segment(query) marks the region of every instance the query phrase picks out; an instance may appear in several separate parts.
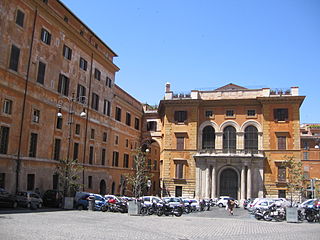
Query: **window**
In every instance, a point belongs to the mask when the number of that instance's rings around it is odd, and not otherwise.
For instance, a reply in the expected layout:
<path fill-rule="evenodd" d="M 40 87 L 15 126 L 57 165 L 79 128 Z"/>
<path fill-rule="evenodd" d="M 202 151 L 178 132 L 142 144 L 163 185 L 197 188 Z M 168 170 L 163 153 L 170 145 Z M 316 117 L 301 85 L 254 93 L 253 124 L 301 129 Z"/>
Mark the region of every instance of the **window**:
<path fill-rule="evenodd" d="M 187 111 L 175 111 L 174 114 L 174 120 L 179 123 L 184 123 L 187 119 Z"/>
<path fill-rule="evenodd" d="M 6 189 L 5 188 L 5 173 L 0 173 L 0 188 Z"/>
<path fill-rule="evenodd" d="M 205 111 L 205 116 L 208 117 L 212 117 L 213 115 L 213 111 Z"/>
<path fill-rule="evenodd" d="M 226 110 L 226 116 L 229 117 L 234 117 L 234 110 Z"/>
<path fill-rule="evenodd" d="M 176 137 L 177 143 L 176 149 L 179 150 L 184 150 L 184 137 L 178 136 Z"/>
<path fill-rule="evenodd" d="M 93 164 L 94 156 L 94 147 L 92 146 L 90 146 L 89 153 L 89 164 Z"/>
<path fill-rule="evenodd" d="M 75 133 L 76 135 L 80 135 L 80 124 L 76 124 L 75 129 Z"/>
<path fill-rule="evenodd" d="M 234 152 L 236 149 L 236 131 L 234 127 L 230 126 L 229 126 L 225 128 L 223 132 L 223 148 L 224 152 Z"/>
<path fill-rule="evenodd" d="M 274 117 L 275 121 L 288 121 L 288 109 L 274 109 Z"/>
<path fill-rule="evenodd" d="M 25 15 L 22 11 L 18 9 L 17 11 L 16 20 L 16 24 L 22 27 L 24 26 L 24 17 Z"/>
<path fill-rule="evenodd" d="M 140 122 L 138 118 L 135 118 L 135 129 L 138 130 L 140 129 Z"/>
<path fill-rule="evenodd" d="M 54 150 L 54 160 L 58 160 L 56 161 L 60 160 L 60 155 L 61 143 L 61 139 L 55 139 Z"/>
<path fill-rule="evenodd" d="M 104 148 L 102 148 L 101 157 L 101 165 L 105 165 L 106 151 L 106 149 Z"/>
<path fill-rule="evenodd" d="M 278 166 L 278 182 L 286 182 L 286 167 L 282 166 Z"/>
<path fill-rule="evenodd" d="M 121 121 L 121 108 L 117 107 L 116 106 L 115 118 L 117 121 Z"/>
<path fill-rule="evenodd" d="M 105 99 L 104 102 L 103 114 L 108 115 L 106 116 L 110 116 L 110 113 L 111 105 L 110 101 L 109 101 Z"/>
<path fill-rule="evenodd" d="M 182 186 L 176 186 L 175 189 L 175 197 L 182 197 Z"/>
<path fill-rule="evenodd" d="M 308 166 L 304 166 L 304 170 L 303 175 L 305 180 L 306 178 L 306 180 L 309 179 L 310 179 L 310 167 Z"/>
<path fill-rule="evenodd" d="M 34 190 L 35 184 L 35 174 L 28 174 L 27 177 L 27 191 L 31 191 Z"/>
<path fill-rule="evenodd" d="M 52 177 L 53 189 L 56 190 L 58 189 L 59 183 L 59 175 L 57 174 L 53 174 Z"/>
<path fill-rule="evenodd" d="M 8 149 L 9 137 L 9 127 L 1 126 L 0 131 L 1 129 L 0 134 L 0 154 L 7 154 Z"/>
<path fill-rule="evenodd" d="M 183 165 L 185 164 L 181 163 L 176 163 L 176 165 L 175 163 L 176 167 L 175 178 L 178 179 L 182 179 L 184 178 L 183 173 Z"/>
<path fill-rule="evenodd" d="M 211 126 L 207 126 L 203 129 L 202 136 L 202 149 L 214 149 L 215 147 L 215 131 L 213 127 Z"/>
<path fill-rule="evenodd" d="M 93 93 L 92 94 L 92 106 L 91 104 L 92 109 L 96 110 L 97 112 L 99 108 L 99 96 L 97 94 Z"/>
<path fill-rule="evenodd" d="M 96 68 L 95 69 L 94 75 L 95 79 L 96 79 L 100 81 L 101 76 L 101 72 Z"/>
<path fill-rule="evenodd" d="M 131 114 L 127 112 L 126 115 L 126 125 L 131 126 Z"/>
<path fill-rule="evenodd" d="M 47 4 L 48 2 L 48 0 L 42 0 L 43 2 L 43 3 Z"/>
<path fill-rule="evenodd" d="M 43 84 L 44 84 L 45 75 L 46 65 L 45 63 L 41 62 L 39 62 L 38 69 L 37 82 Z"/>
<path fill-rule="evenodd" d="M 154 160 L 153 170 L 155 170 L 156 172 L 157 168 L 157 160 Z"/>
<path fill-rule="evenodd" d="M 95 138 L 95 129 L 91 129 L 91 133 L 90 138 L 93 139 Z"/>
<path fill-rule="evenodd" d="M 303 160 L 309 160 L 309 152 L 303 152 Z"/>
<path fill-rule="evenodd" d="M 58 92 L 66 96 L 68 96 L 69 88 L 69 78 L 62 74 L 59 75 Z"/>
<path fill-rule="evenodd" d="M 80 60 L 79 67 L 85 71 L 87 70 L 87 62 L 84 58 L 80 57 Z"/>
<path fill-rule="evenodd" d="M 37 123 L 39 123 L 40 117 L 40 111 L 36 109 L 34 109 L 33 112 L 32 122 Z"/>
<path fill-rule="evenodd" d="M 92 187 L 92 176 L 88 176 L 88 188 L 91 189 Z"/>
<path fill-rule="evenodd" d="M 286 150 L 286 136 L 277 136 L 278 144 L 278 150 Z"/>
<path fill-rule="evenodd" d="M 64 16 L 64 21 L 68 23 L 69 20 L 67 16 Z"/>
<path fill-rule="evenodd" d="M 78 160 L 79 154 L 79 143 L 74 143 L 73 154 L 73 160 Z"/>
<path fill-rule="evenodd" d="M 105 131 L 103 134 L 103 142 L 106 142 L 107 140 L 107 133 Z"/>
<path fill-rule="evenodd" d="M 249 126 L 245 128 L 244 138 L 245 142 L 245 150 L 258 150 L 258 131 L 256 127 L 253 126 Z"/>
<path fill-rule="evenodd" d="M 150 171 L 151 169 L 151 159 L 148 159 L 148 163 L 147 166 Z"/>
<path fill-rule="evenodd" d="M 286 198 L 286 190 L 278 190 L 278 198 Z"/>
<path fill-rule="evenodd" d="M 156 131 L 157 127 L 157 122 L 155 121 L 148 121 L 147 124 L 147 131 Z"/>
<path fill-rule="evenodd" d="M 307 150 L 309 149 L 309 145 L 307 141 L 302 141 L 303 147 L 306 151 Z"/>
<path fill-rule="evenodd" d="M 114 166 L 118 167 L 119 153 L 115 151 L 114 150 L 113 155 L 112 166 Z"/>
<path fill-rule="evenodd" d="M 46 29 L 42 28 L 41 31 L 41 37 L 40 37 L 42 42 L 43 42 L 48 45 L 52 44 L 51 43 L 51 35 Z"/>
<path fill-rule="evenodd" d="M 4 100 L 3 109 L 3 113 L 10 115 L 11 115 L 12 111 L 12 104 L 13 102 L 11 100 L 7 99 Z"/>
<path fill-rule="evenodd" d="M 36 157 L 37 147 L 37 142 L 38 134 L 34 133 L 31 133 L 30 143 L 29 152 L 29 157 Z"/>
<path fill-rule="evenodd" d="M 247 116 L 256 116 L 256 111 L 254 110 L 247 110 Z"/>
<path fill-rule="evenodd" d="M 119 136 L 115 136 L 115 145 L 118 145 L 119 143 Z"/>
<path fill-rule="evenodd" d="M 124 160 L 123 167 L 125 168 L 129 168 L 129 155 L 128 154 L 124 154 Z"/>
<path fill-rule="evenodd" d="M 9 67 L 10 69 L 16 71 L 17 73 L 18 69 L 19 59 L 20 53 L 20 49 L 14 45 L 12 45 L 11 50 L 10 60 Z"/>
<path fill-rule="evenodd" d="M 83 104 L 85 104 L 86 98 L 86 88 L 80 84 L 78 84 L 77 89 L 77 101 L 78 101 Z"/>
<path fill-rule="evenodd" d="M 71 48 L 67 47 L 69 46 L 64 45 L 63 48 L 63 55 L 66 59 L 71 60 L 72 55 L 72 51 Z"/>
<path fill-rule="evenodd" d="M 110 79 L 107 75 L 106 80 L 106 87 L 107 85 L 110 89 L 112 85 L 112 82 L 111 77 Z"/>

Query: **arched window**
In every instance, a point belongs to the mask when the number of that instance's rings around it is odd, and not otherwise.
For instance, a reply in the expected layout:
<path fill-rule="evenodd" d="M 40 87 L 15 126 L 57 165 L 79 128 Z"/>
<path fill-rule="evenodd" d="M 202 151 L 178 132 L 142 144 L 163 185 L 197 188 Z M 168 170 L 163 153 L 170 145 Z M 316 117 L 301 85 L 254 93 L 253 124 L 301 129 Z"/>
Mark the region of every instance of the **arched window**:
<path fill-rule="evenodd" d="M 236 148 L 236 129 L 234 127 L 230 126 L 229 126 L 225 128 L 223 134 L 223 148 L 224 152 L 235 152 Z"/>
<path fill-rule="evenodd" d="M 256 127 L 253 126 L 249 126 L 245 128 L 244 138 L 245 142 L 245 150 L 258 150 L 258 131 Z"/>
<path fill-rule="evenodd" d="M 211 126 L 207 126 L 203 129 L 202 136 L 202 149 L 214 149 L 215 147 L 215 132 L 213 127 Z"/>

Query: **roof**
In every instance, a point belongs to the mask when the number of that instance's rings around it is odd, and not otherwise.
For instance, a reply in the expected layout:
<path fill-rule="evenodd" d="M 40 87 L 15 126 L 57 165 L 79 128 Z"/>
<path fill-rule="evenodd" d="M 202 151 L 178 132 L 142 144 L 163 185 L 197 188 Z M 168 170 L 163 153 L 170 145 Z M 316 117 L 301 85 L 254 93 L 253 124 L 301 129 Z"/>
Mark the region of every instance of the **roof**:
<path fill-rule="evenodd" d="M 223 91 L 238 90 L 246 90 L 247 88 L 231 83 L 228 84 L 222 87 L 216 89 L 213 91 Z"/>

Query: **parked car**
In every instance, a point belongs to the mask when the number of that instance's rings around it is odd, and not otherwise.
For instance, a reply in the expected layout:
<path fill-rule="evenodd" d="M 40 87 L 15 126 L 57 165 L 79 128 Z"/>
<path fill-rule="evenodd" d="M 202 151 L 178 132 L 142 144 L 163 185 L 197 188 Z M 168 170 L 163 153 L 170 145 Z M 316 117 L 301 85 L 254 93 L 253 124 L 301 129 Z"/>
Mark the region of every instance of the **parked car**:
<path fill-rule="evenodd" d="M 183 198 L 177 197 L 165 197 L 164 196 L 163 201 L 170 204 L 170 206 L 179 206 L 184 207 L 184 203 L 182 199 Z"/>
<path fill-rule="evenodd" d="M 42 198 L 44 207 L 45 206 L 48 207 L 55 207 L 60 208 L 62 207 L 63 197 L 63 193 L 61 191 L 55 190 L 48 190 L 43 194 Z"/>
<path fill-rule="evenodd" d="M 95 205 L 94 210 L 101 210 L 101 206 L 105 204 L 106 203 L 106 199 L 100 195 L 98 194 L 84 194 L 76 203 L 76 209 L 81 210 L 88 209 L 89 201 L 89 197 L 93 197 L 95 200 Z"/>
<path fill-rule="evenodd" d="M 276 202 L 275 201 L 274 199 L 266 198 L 260 198 L 259 200 L 255 202 L 251 210 L 253 211 L 258 208 L 261 209 L 268 209 L 270 205 L 271 205 Z M 278 202 L 278 205 L 281 205 L 281 202 Z"/>
<path fill-rule="evenodd" d="M 187 199 L 187 202 L 188 200 L 191 207 L 192 211 L 200 211 L 200 204 L 198 200 L 194 199 Z"/>
<path fill-rule="evenodd" d="M 16 208 L 18 205 L 17 197 L 15 195 L 11 194 L 2 188 L 0 188 L 0 207 L 9 207 Z"/>
<path fill-rule="evenodd" d="M 148 206 L 154 204 L 152 203 L 157 203 L 155 204 L 163 202 L 159 197 L 153 196 L 144 196 L 140 198 L 142 199 L 140 200 L 142 200 L 144 204 Z"/>
<path fill-rule="evenodd" d="M 235 207 L 238 208 L 239 208 L 239 204 L 238 200 L 235 199 L 231 197 L 227 196 L 220 196 L 216 204 L 218 205 L 216 206 L 222 207 L 226 207 L 227 203 L 229 199 L 234 201 L 235 203 Z"/>
<path fill-rule="evenodd" d="M 41 197 L 37 193 L 29 191 L 21 191 L 17 193 L 17 197 L 18 205 L 22 207 L 31 208 L 31 207 L 42 208 L 43 204 L 43 201 Z"/>

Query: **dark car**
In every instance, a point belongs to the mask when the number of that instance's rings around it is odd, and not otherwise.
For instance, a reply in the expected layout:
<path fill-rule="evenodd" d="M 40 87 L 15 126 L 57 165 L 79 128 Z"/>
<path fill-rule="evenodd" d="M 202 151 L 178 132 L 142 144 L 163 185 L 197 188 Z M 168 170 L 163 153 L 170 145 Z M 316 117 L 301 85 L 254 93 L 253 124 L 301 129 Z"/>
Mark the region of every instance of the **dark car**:
<path fill-rule="evenodd" d="M 105 198 L 98 194 L 86 194 L 81 197 L 81 198 L 80 197 L 76 203 L 76 209 L 81 210 L 88 209 L 89 202 L 89 198 L 94 198 L 95 202 L 94 210 L 101 210 L 101 206 L 105 204 L 106 202 Z"/>
<path fill-rule="evenodd" d="M 16 208 L 18 205 L 17 197 L 15 195 L 11 194 L 3 189 L 4 188 L 0 188 L 0 207 L 9 207 Z"/>
<path fill-rule="evenodd" d="M 47 190 L 43 195 L 42 197 L 44 206 L 49 207 L 56 207 L 60 208 L 62 207 L 63 193 L 61 191 L 55 190 Z"/>
<path fill-rule="evenodd" d="M 33 207 L 34 208 L 42 208 L 43 202 L 43 201 L 40 196 L 40 195 L 34 192 L 26 191 L 28 192 L 23 191 L 25 192 L 21 191 L 23 192 L 18 192 L 16 196 L 17 196 L 18 204 L 20 206 L 29 208 Z"/>

